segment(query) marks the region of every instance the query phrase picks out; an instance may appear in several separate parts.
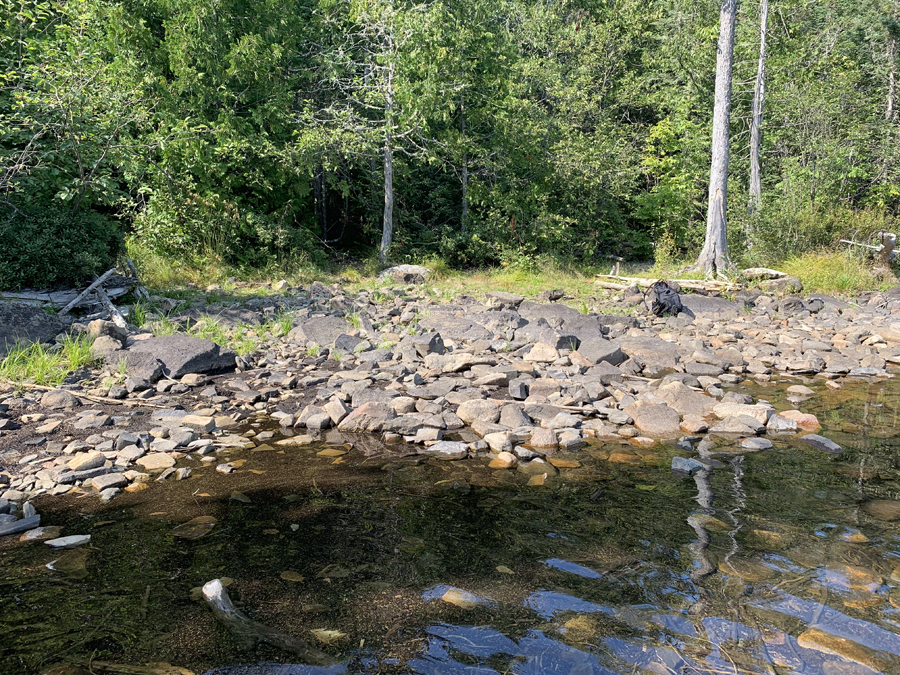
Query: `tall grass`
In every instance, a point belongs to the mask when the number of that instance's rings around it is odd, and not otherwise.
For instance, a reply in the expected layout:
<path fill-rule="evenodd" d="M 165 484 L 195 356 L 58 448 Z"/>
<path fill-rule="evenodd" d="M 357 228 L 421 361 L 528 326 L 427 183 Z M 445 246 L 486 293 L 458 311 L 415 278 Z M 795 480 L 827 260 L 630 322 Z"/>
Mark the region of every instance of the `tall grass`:
<path fill-rule="evenodd" d="M 66 336 L 59 345 L 47 347 L 39 343 L 18 346 L 12 349 L 0 363 L 0 378 L 16 382 L 31 383 L 47 386 L 54 386 L 60 384 L 68 374 L 82 367 L 93 364 L 96 360 L 91 348 L 93 340 L 83 336 Z"/>

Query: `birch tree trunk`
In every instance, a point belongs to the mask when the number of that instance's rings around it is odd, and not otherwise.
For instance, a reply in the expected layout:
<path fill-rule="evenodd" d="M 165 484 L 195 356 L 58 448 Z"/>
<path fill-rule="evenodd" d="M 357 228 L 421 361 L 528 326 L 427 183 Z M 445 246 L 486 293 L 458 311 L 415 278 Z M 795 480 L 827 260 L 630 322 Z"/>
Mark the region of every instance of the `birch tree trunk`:
<path fill-rule="evenodd" d="M 379 259 L 381 263 L 386 263 L 392 242 L 394 198 L 393 189 L 393 171 L 392 160 L 393 152 L 391 134 L 389 129 L 386 133 L 384 149 L 384 197 L 383 230 L 381 244 L 379 252 Z"/>
<path fill-rule="evenodd" d="M 752 105 L 750 137 L 750 179 L 748 212 L 752 215 L 759 210 L 761 201 L 761 128 L 763 121 L 763 115 L 765 92 L 765 70 L 766 48 L 768 5 L 768 0 L 760 0 L 760 48 L 757 75 Z"/>
<path fill-rule="evenodd" d="M 727 188 L 729 155 L 729 129 L 734 38 L 735 34 L 736 0 L 722 0 L 720 12 L 720 24 L 718 41 L 712 140 L 712 151 L 706 236 L 704 246 L 696 264 L 697 268 L 710 276 L 723 275 L 731 265 L 728 253 L 726 231 Z"/>
<path fill-rule="evenodd" d="M 895 97 L 895 67 L 896 41 L 893 37 L 889 37 L 887 54 L 889 67 L 888 78 L 888 92 L 885 117 L 887 121 L 893 121 L 895 114 L 895 107 L 894 103 Z"/>
<path fill-rule="evenodd" d="M 461 233 L 465 234 L 467 230 L 468 213 L 469 209 L 467 189 L 468 179 L 468 158 L 467 153 L 464 153 L 462 158 L 461 181 L 462 202 L 461 213 Z M 465 97 L 461 97 L 460 102 L 462 140 L 465 145 L 466 139 Z"/>
<path fill-rule="evenodd" d="M 394 67 L 391 63 L 387 68 L 385 74 L 385 108 L 384 115 L 385 119 L 384 170 L 384 203 L 382 239 L 379 251 L 379 262 L 386 263 L 392 243 L 393 231 L 393 218 L 394 202 L 393 179 L 393 112 L 394 98 L 393 81 Z M 392 54 L 393 44 L 389 32 L 387 53 Z"/>

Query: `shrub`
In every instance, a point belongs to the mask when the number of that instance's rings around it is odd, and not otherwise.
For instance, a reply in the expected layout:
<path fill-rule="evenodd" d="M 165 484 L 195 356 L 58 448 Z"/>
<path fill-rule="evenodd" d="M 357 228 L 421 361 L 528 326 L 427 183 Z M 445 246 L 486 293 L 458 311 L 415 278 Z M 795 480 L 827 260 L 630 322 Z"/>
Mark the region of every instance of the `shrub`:
<path fill-rule="evenodd" d="M 75 212 L 65 208 L 54 207 L 26 212 L 0 206 L 0 289 L 16 290 L 26 287 L 44 288 L 65 285 L 79 285 L 88 280 L 92 274 L 99 274 L 113 266 L 124 242 L 118 225 L 97 212 L 87 210 Z"/>

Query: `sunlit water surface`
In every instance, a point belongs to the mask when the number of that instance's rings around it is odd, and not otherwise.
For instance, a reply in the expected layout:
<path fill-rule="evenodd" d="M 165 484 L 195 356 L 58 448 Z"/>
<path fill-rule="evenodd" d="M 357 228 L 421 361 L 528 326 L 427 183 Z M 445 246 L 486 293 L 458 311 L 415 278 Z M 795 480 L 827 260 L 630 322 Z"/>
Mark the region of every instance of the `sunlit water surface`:
<path fill-rule="evenodd" d="M 533 488 L 521 472 L 489 470 L 486 458 L 444 462 L 405 455 L 373 438 L 337 439 L 317 446 L 226 455 L 247 461 L 228 477 L 198 463 L 189 480 L 159 483 L 101 505 L 93 494 L 40 501 L 46 524 L 64 526 L 64 534 L 91 533 L 91 546 L 65 559 L 42 544 L 0 543 L 0 674 L 39 673 L 60 662 L 93 663 L 86 672 L 107 673 L 102 663 L 141 665 L 167 662 L 195 672 L 222 675 L 305 675 L 315 673 L 660 673 L 795 673 L 849 675 L 900 670 L 900 531 L 896 523 L 871 517 L 860 505 L 870 499 L 900 499 L 898 424 L 900 382 L 854 383 L 832 393 L 815 380 L 818 395 L 800 406 L 820 416 L 825 434 L 846 448 L 837 458 L 786 437 L 766 452 L 716 455 L 718 465 L 691 478 L 669 470 L 674 446 L 642 451 L 627 465 L 605 459 L 625 446 L 594 445 L 567 456 L 581 463 Z M 326 630 L 333 644 L 317 645 L 334 657 L 336 666 L 316 668 L 268 644 L 238 642 L 198 598 L 197 588 L 214 578 L 225 578 L 232 598 L 251 619 L 314 643 L 313 630 Z M 201 514 L 219 521 L 209 535 L 192 541 L 171 535 L 176 526 Z M 744 389 L 784 407 L 784 385 Z M 338 459 L 316 454 L 351 440 L 354 448 Z"/>

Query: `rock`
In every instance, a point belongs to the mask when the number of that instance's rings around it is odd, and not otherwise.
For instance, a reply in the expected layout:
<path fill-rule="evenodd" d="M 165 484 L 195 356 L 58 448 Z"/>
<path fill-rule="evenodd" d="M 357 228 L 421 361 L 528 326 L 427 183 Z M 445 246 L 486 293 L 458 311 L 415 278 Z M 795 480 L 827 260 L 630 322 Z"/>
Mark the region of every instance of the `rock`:
<path fill-rule="evenodd" d="M 755 418 L 748 415 L 729 415 L 708 430 L 709 434 L 718 434 L 748 436 L 752 436 L 764 430 L 766 427 Z"/>
<path fill-rule="evenodd" d="M 634 420 L 634 426 L 648 436 L 655 438 L 674 438 L 681 435 L 680 423 L 681 419 L 677 411 L 664 404 L 656 404 L 645 401 L 638 401 L 626 407 L 623 411 Z"/>
<path fill-rule="evenodd" d="M 288 341 L 310 343 L 322 346 L 331 346 L 339 336 L 352 330 L 352 326 L 345 320 L 339 317 L 331 316 L 315 317 L 303 321 L 289 332 L 287 337 Z"/>
<path fill-rule="evenodd" d="M 729 402 L 723 402 L 714 406 L 713 411 L 718 418 L 723 419 L 733 416 L 741 415 L 745 415 L 753 418 L 761 424 L 765 425 L 775 413 L 774 408 L 760 404 L 752 405 Z"/>
<path fill-rule="evenodd" d="M 175 466 L 176 460 L 169 455 L 161 452 L 157 452 L 138 458 L 135 463 L 146 470 L 160 470 Z"/>
<path fill-rule="evenodd" d="M 492 306 L 503 307 L 517 307 L 523 302 L 524 297 L 506 292 L 494 291 L 485 294 L 488 299 L 488 304 Z"/>
<path fill-rule="evenodd" d="M 333 396 L 322 408 L 330 417 L 332 423 L 336 425 L 346 418 L 351 411 L 351 409 L 341 400 Z M 395 411 L 396 413 L 396 407 L 393 405 Z"/>
<path fill-rule="evenodd" d="M 898 662 L 884 653 L 870 648 L 844 637 L 839 636 L 816 627 L 809 627 L 797 637 L 797 643 L 800 647 L 838 656 L 881 673 L 897 672 Z"/>
<path fill-rule="evenodd" d="M 687 293 L 680 296 L 685 313 L 694 318 L 706 318 L 718 321 L 736 318 L 743 313 L 741 307 L 737 304 L 720 297 L 702 295 L 691 293 Z"/>
<path fill-rule="evenodd" d="M 121 328 L 111 321 L 97 319 L 90 322 L 87 326 L 87 334 L 93 338 L 98 338 L 102 336 L 111 338 L 121 346 L 122 342 L 128 337 L 129 333 L 126 328 Z"/>
<path fill-rule="evenodd" d="M 771 416 L 766 426 L 767 430 L 771 433 L 783 433 L 788 432 L 792 433 L 797 431 L 798 426 L 796 421 L 783 416 L 779 414 L 776 414 Z"/>
<path fill-rule="evenodd" d="M 464 459 L 468 454 L 468 446 L 466 443 L 450 441 L 441 441 L 426 448 L 421 448 L 417 451 L 422 454 L 435 457 L 439 459 L 446 459 L 453 460 Z"/>
<path fill-rule="evenodd" d="M 802 291 L 803 287 L 799 279 L 788 276 L 780 278 L 760 281 L 759 286 L 762 291 L 766 293 L 774 293 L 781 294 L 798 293 Z"/>
<path fill-rule="evenodd" d="M 767 439 L 753 437 L 751 438 L 746 438 L 741 441 L 740 446 L 742 449 L 752 451 L 760 451 L 770 449 L 773 447 L 773 443 Z"/>
<path fill-rule="evenodd" d="M 533 432 L 529 444 L 533 447 L 539 449 L 554 449 L 558 448 L 558 442 L 556 434 L 554 430 L 549 428 L 536 428 Z"/>
<path fill-rule="evenodd" d="M 862 510 L 868 515 L 879 520 L 886 521 L 893 521 L 900 520 L 900 501 L 888 500 L 872 500 L 862 504 Z"/>
<path fill-rule="evenodd" d="M 514 429 L 518 427 L 531 426 L 533 422 L 528 415 L 517 405 L 509 404 L 511 405 L 504 405 L 500 410 L 499 424 Z"/>
<path fill-rule="evenodd" d="M 559 358 L 559 353 L 555 347 L 549 344 L 539 342 L 533 346 L 531 350 L 523 357 L 525 361 L 529 362 L 544 363 L 551 363 L 555 361 Z"/>
<path fill-rule="evenodd" d="M 513 454 L 509 452 L 500 452 L 497 456 L 492 459 L 488 466 L 492 469 L 507 469 L 515 467 L 518 462 L 518 458 Z"/>
<path fill-rule="evenodd" d="M 517 471 L 526 475 L 532 476 L 545 474 L 549 476 L 554 476 L 558 474 L 558 469 L 539 457 L 536 457 L 526 462 L 521 462 L 516 466 Z"/>
<path fill-rule="evenodd" d="M 71 535 L 69 536 L 47 540 L 44 543 L 52 548 L 60 549 L 61 548 L 73 548 L 88 543 L 91 539 L 91 535 Z"/>
<path fill-rule="evenodd" d="M 182 426 L 189 427 L 196 429 L 202 433 L 211 433 L 216 426 L 215 419 L 210 416 L 203 416 L 190 414 L 183 417 L 180 423 Z"/>
<path fill-rule="evenodd" d="M 199 516 L 174 528 L 170 534 L 176 537 L 192 540 L 198 539 L 210 533 L 215 527 L 217 523 L 216 517 L 208 516 Z"/>
<path fill-rule="evenodd" d="M 101 452 L 94 451 L 76 454 L 67 464 L 68 469 L 74 472 L 85 471 L 103 466 L 106 460 L 104 455 Z"/>
<path fill-rule="evenodd" d="M 493 452 L 497 453 L 504 452 L 510 452 L 513 448 L 513 444 L 510 438 L 510 432 L 503 431 L 486 434 L 484 435 L 483 440 L 488 443 L 488 445 Z"/>
<path fill-rule="evenodd" d="M 460 404 L 456 413 L 465 423 L 471 424 L 476 420 L 485 421 L 491 423 L 497 422 L 500 416 L 500 409 L 492 402 L 480 399 L 471 399 Z"/>
<path fill-rule="evenodd" d="M 618 341 L 601 338 L 591 338 L 581 342 L 577 350 L 578 354 L 594 365 L 603 362 L 615 366 L 619 365 L 625 361 L 626 357 L 622 350 L 621 345 Z"/>
<path fill-rule="evenodd" d="M 548 429 L 559 429 L 580 427 L 581 423 L 581 419 L 569 413 L 564 412 L 560 412 L 552 418 L 541 422 L 541 427 Z"/>
<path fill-rule="evenodd" d="M 705 417 L 711 413 L 717 404 L 716 399 L 699 393 L 679 381 L 672 381 L 658 388 L 655 393 L 660 398 L 671 408 L 683 416 Z"/>
<path fill-rule="evenodd" d="M 412 343 L 417 353 L 423 358 L 432 353 L 441 355 L 445 353 L 445 348 L 443 340 L 440 334 L 435 332 L 428 332 L 413 338 Z"/>
<path fill-rule="evenodd" d="M 508 387 L 509 395 L 514 399 L 519 400 L 523 400 L 527 398 L 529 394 L 529 382 L 534 381 L 521 378 L 517 378 L 510 381 Z"/>
<path fill-rule="evenodd" d="M 223 348 L 209 340 L 182 335 L 171 335 L 137 341 L 127 349 L 127 354 L 144 354 L 161 362 L 162 373 L 171 378 L 179 378 L 190 373 L 206 373 L 223 371 L 234 368 L 236 355 L 233 351 Z M 128 360 L 129 373 L 134 377 L 138 374 L 132 370 L 132 363 Z"/>
<path fill-rule="evenodd" d="M 67 324 L 57 316 L 53 316 L 45 312 L 40 308 L 21 303 L 11 302 L 0 302 L 0 358 L 6 355 L 10 348 L 17 344 L 25 344 L 39 342 L 49 342 L 57 335 L 66 329 Z"/>
<path fill-rule="evenodd" d="M 112 419 L 110 416 L 101 414 L 87 414 L 78 418 L 76 422 L 73 425 L 74 428 L 80 430 L 95 429 L 112 424 Z"/>
<path fill-rule="evenodd" d="M 28 518 L 25 518 L 5 523 L 0 523 L 0 536 L 4 536 L 18 533 L 33 529 L 39 526 L 41 517 L 38 513 Z"/>
<path fill-rule="evenodd" d="M 397 415 L 389 404 L 375 401 L 365 403 L 345 417 L 338 426 L 339 431 L 354 432 L 375 432 L 383 430 L 386 423 L 395 419 Z"/>
<path fill-rule="evenodd" d="M 704 464 L 698 461 L 693 459 L 676 456 L 672 459 L 671 468 L 674 471 L 680 471 L 692 475 L 702 469 L 706 468 Z"/>
<path fill-rule="evenodd" d="M 426 279 L 430 276 L 432 272 L 429 268 L 418 265 L 404 264 L 391 267 L 384 270 L 378 275 L 381 280 L 389 276 L 395 283 L 407 285 L 424 283 Z"/>
<path fill-rule="evenodd" d="M 787 410 L 779 413 L 778 414 L 783 417 L 795 421 L 800 428 L 809 429 L 817 429 L 821 427 L 819 422 L 815 415 L 803 413 L 797 410 Z"/>
<path fill-rule="evenodd" d="M 802 442 L 810 445 L 831 455 L 838 455 L 843 452 L 843 448 L 836 443 L 822 436 L 815 434 L 808 434 L 797 439 Z"/>
<path fill-rule="evenodd" d="M 81 406 L 81 401 L 69 391 L 61 390 L 53 390 L 45 393 L 41 398 L 40 402 L 41 406 L 52 410 L 69 409 Z"/>
<path fill-rule="evenodd" d="M 99 492 L 102 492 L 110 488 L 121 488 L 128 484 L 127 478 L 123 475 L 119 473 L 110 473 L 92 479 L 92 488 Z"/>
<path fill-rule="evenodd" d="M 441 597 L 442 601 L 452 604 L 464 609 L 473 609 L 484 603 L 481 598 L 469 592 L 455 588 L 449 588 Z"/>

